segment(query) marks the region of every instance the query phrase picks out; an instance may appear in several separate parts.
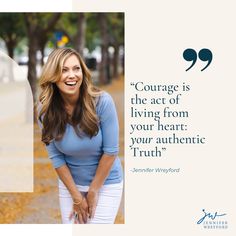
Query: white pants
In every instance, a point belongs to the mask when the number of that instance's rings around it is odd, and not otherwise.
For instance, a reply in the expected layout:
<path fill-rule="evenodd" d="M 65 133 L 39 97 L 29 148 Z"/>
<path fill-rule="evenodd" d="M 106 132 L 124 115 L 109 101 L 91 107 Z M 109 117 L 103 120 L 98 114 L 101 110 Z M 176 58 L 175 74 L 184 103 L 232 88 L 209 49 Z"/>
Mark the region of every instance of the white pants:
<path fill-rule="evenodd" d="M 99 196 L 94 218 L 88 220 L 87 224 L 113 224 L 115 220 L 119 207 L 121 200 L 123 188 L 123 182 L 116 184 L 103 185 L 99 191 Z M 73 203 L 73 202 L 70 194 L 66 187 L 60 179 L 59 181 L 59 198 L 61 211 L 62 221 L 63 224 L 73 224 L 74 220 L 73 217 L 70 221 L 69 216 L 72 211 Z M 89 188 L 89 186 L 83 186 L 77 185 L 78 190 L 82 193 L 82 194 L 87 192 Z"/>

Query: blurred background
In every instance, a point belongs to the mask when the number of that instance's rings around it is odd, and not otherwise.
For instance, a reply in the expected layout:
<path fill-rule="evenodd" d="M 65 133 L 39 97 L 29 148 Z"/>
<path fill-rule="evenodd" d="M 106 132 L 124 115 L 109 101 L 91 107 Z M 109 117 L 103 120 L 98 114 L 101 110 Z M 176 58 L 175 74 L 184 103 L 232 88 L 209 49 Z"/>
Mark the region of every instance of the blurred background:
<path fill-rule="evenodd" d="M 0 69 L 0 84 L 10 84 L 14 81 L 13 92 L 15 86 L 22 86 L 21 83 L 28 79 L 32 91 L 34 105 L 37 101 L 37 98 L 39 93 L 38 80 L 42 67 L 47 60 L 48 56 L 53 49 L 64 47 L 71 47 L 77 50 L 81 54 L 92 74 L 93 83 L 111 94 L 116 104 L 120 125 L 120 156 L 123 166 L 124 164 L 124 69 L 124 13 L 0 13 L 0 50 L 16 61 L 26 76 L 19 79 L 9 67 Z M 0 193 L 0 223 L 61 223 L 58 198 L 57 182 L 57 178 L 41 140 L 40 130 L 35 122 L 34 127 L 34 193 Z M 122 203 L 115 223 L 124 223 L 124 203 L 122 199 Z M 1 96 L 4 96 L 4 94 L 0 87 Z"/>

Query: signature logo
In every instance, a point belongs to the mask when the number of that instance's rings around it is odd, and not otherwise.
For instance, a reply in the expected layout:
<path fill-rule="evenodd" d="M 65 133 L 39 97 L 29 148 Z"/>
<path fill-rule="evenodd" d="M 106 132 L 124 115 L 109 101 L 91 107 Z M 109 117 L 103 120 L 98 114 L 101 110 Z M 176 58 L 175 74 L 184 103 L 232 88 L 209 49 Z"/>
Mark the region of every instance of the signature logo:
<path fill-rule="evenodd" d="M 219 214 L 216 212 L 212 214 L 213 213 L 208 213 L 204 210 L 206 209 L 202 209 L 202 210 L 204 214 L 204 216 L 197 221 L 197 224 L 201 224 L 205 219 L 209 219 L 214 220 L 218 217 L 221 217 L 226 215 L 225 213 L 223 214 Z"/>

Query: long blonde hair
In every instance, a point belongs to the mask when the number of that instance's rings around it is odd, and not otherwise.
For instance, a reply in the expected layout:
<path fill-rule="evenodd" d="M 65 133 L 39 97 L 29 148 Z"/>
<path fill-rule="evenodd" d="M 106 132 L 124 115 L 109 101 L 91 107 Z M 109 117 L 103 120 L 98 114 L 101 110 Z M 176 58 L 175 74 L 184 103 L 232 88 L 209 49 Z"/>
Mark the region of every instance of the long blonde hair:
<path fill-rule="evenodd" d="M 43 68 L 39 83 L 42 90 L 39 98 L 40 106 L 41 106 L 38 119 L 42 124 L 42 140 L 47 146 L 53 139 L 58 140 L 63 137 L 67 123 L 70 122 L 79 136 L 80 136 L 84 133 L 91 137 L 95 136 L 98 132 L 99 129 L 98 124 L 99 121 L 96 112 L 96 101 L 102 91 L 92 85 L 91 79 L 91 75 L 87 67 L 78 52 L 70 48 L 61 48 L 59 49 L 55 49 L 49 56 L 47 62 Z M 64 63 L 71 55 L 75 55 L 79 61 L 82 69 L 83 77 L 78 100 L 71 119 L 65 110 L 64 102 L 55 83 L 59 81 L 62 75 L 62 70 Z"/>

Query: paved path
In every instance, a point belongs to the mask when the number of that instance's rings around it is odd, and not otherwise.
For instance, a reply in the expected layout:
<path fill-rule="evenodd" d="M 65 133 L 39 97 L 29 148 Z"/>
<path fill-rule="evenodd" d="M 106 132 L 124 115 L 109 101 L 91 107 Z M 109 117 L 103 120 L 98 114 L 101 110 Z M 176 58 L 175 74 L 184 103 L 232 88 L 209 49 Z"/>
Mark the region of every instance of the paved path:
<path fill-rule="evenodd" d="M 60 218 L 59 206 L 58 195 L 57 184 L 55 180 L 50 180 L 52 179 L 45 180 L 45 179 L 39 183 L 43 186 L 50 186 L 50 191 L 42 194 L 33 199 L 27 207 L 25 213 L 19 216 L 17 220 L 13 223 L 19 224 L 17 223 L 30 224 L 59 224 L 61 223 Z"/>

